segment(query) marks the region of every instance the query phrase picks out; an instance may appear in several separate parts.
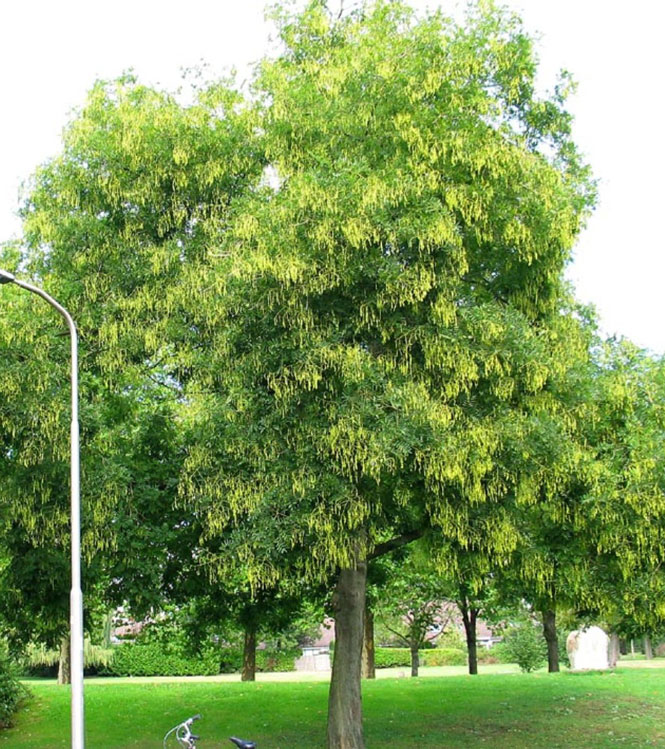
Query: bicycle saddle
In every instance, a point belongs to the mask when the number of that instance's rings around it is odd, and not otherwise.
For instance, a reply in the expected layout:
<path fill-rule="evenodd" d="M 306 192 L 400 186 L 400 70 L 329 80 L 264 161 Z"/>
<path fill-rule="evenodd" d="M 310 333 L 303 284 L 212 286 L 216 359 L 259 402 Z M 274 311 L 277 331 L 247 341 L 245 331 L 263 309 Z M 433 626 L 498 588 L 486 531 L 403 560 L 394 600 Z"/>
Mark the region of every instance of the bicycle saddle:
<path fill-rule="evenodd" d="M 239 749 L 255 749 L 256 745 L 255 742 L 247 741 L 234 737 L 230 737 L 230 741 L 234 743 Z"/>

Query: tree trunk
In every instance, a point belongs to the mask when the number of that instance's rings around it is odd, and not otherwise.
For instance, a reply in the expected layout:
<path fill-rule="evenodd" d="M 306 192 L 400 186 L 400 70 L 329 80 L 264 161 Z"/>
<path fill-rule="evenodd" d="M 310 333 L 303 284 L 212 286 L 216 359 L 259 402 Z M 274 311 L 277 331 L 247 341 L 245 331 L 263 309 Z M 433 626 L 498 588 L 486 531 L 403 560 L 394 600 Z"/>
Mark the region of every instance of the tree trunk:
<path fill-rule="evenodd" d="M 365 562 L 359 562 L 355 569 L 342 569 L 339 575 L 333 600 L 336 635 L 329 698 L 327 737 L 327 749 L 364 749 L 362 722 L 361 683 L 361 667 L 364 632 L 364 614 L 367 567 Z"/>
<path fill-rule="evenodd" d="M 650 637 L 646 634 L 644 637 L 644 652 L 646 659 L 650 660 L 654 658 L 653 650 Z"/>
<path fill-rule="evenodd" d="M 547 644 L 548 672 L 553 673 L 559 672 L 560 668 L 559 663 L 559 657 L 557 633 L 556 628 L 556 615 L 554 610 L 546 609 L 542 611 L 543 627 L 544 636 Z"/>
<path fill-rule="evenodd" d="M 458 604 L 461 611 L 465 630 L 468 655 L 468 668 L 469 674 L 474 675 L 478 673 L 476 630 L 476 622 L 478 613 L 478 609 L 474 609 Z"/>
<path fill-rule="evenodd" d="M 68 635 L 61 639 L 60 649 L 60 653 L 57 683 L 60 685 L 71 684 L 71 661 L 70 640 Z"/>
<path fill-rule="evenodd" d="M 364 679 L 376 679 L 375 664 L 374 622 L 373 613 L 366 603 L 365 609 L 364 626 L 364 636 L 362 656 L 362 669 L 361 674 Z"/>
<path fill-rule="evenodd" d="M 256 675 L 256 628 L 252 626 L 247 626 L 244 635 L 243 662 L 241 677 L 241 681 L 255 681 Z"/>
<path fill-rule="evenodd" d="M 615 668 L 620 655 L 620 640 L 618 635 L 614 633 L 611 633 L 608 648 L 608 661 L 610 668 Z"/>
<path fill-rule="evenodd" d="M 418 644 L 411 643 L 410 646 L 411 672 L 411 677 L 418 677 L 419 673 L 419 653 Z"/>

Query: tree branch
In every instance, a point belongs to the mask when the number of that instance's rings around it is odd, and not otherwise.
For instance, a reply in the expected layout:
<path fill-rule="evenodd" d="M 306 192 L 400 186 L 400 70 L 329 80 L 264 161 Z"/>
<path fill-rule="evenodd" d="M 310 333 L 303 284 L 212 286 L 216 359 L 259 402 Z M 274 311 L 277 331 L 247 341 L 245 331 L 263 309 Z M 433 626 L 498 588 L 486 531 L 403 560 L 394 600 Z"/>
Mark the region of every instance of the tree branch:
<path fill-rule="evenodd" d="M 420 538 L 424 535 L 424 529 L 418 529 L 416 530 L 410 531 L 383 543 L 377 544 L 372 553 L 368 555 L 368 561 L 384 555 L 411 542 Z"/>
<path fill-rule="evenodd" d="M 382 623 L 385 628 L 394 635 L 408 648 L 410 644 L 409 641 L 408 636 L 405 635 L 387 625 L 383 619 Z"/>

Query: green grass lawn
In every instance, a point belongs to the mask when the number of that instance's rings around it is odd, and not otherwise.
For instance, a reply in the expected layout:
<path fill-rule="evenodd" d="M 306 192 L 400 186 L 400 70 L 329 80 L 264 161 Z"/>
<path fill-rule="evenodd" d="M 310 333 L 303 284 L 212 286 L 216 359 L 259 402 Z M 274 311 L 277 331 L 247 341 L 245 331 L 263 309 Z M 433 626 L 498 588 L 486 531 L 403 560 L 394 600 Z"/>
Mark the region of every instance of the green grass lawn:
<path fill-rule="evenodd" d="M 386 678 L 364 683 L 363 696 L 367 749 L 431 747 L 444 748 L 490 746 L 494 749 L 665 746 L 665 668 L 640 668 L 633 666 L 606 673 L 516 674 L 502 673 L 421 678 Z M 86 683 L 86 745 L 91 749 L 161 748 L 163 734 L 175 723 L 200 711 L 204 718 L 197 726 L 201 749 L 230 746 L 225 737 L 232 734 L 257 740 L 259 749 L 315 748 L 324 746 L 328 684 L 321 682 L 259 682 L 251 684 L 223 681 L 134 682 L 130 680 L 96 679 Z M 69 690 L 50 681 L 30 681 L 33 697 L 19 714 L 15 728 L 0 733 L 0 745 L 46 749 L 69 746 Z"/>

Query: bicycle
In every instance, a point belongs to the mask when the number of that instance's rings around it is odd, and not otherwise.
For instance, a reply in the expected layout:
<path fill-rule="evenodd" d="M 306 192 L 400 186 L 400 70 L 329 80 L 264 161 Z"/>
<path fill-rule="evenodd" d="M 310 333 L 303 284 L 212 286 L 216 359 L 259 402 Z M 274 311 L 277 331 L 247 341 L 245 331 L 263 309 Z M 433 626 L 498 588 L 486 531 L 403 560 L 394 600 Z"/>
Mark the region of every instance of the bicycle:
<path fill-rule="evenodd" d="M 201 719 L 202 715 L 198 714 L 171 728 L 165 735 L 163 741 L 163 747 L 166 749 L 168 737 L 173 733 L 179 745 L 185 749 L 196 749 L 196 742 L 200 737 L 191 732 L 191 727 L 194 722 Z M 256 749 L 256 744 L 251 741 L 247 741 L 234 737 L 228 739 L 240 749 Z"/>

